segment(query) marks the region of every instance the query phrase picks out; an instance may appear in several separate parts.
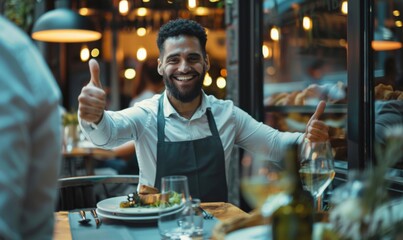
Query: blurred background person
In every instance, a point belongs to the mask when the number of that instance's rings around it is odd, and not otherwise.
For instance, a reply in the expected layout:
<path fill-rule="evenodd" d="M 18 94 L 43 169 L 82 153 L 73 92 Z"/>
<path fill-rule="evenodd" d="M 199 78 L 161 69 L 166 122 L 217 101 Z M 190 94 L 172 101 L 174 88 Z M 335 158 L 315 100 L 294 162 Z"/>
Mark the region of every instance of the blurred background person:
<path fill-rule="evenodd" d="M 142 65 L 140 73 L 140 79 L 138 85 L 135 86 L 133 93 L 133 97 L 130 103 L 130 107 L 133 106 L 137 102 L 139 102 L 145 99 L 151 98 L 155 93 L 160 93 L 164 90 L 165 86 L 162 80 L 162 76 L 158 74 L 157 67 L 157 59 L 147 59 Z"/>
<path fill-rule="evenodd" d="M 51 73 L 39 52 L 27 35 L 1 15 L 0 18 L 0 129 L 0 239 L 53 239 L 54 213 L 57 196 L 57 182 L 61 158 L 61 121 L 58 106 L 60 98 L 59 89 Z"/>

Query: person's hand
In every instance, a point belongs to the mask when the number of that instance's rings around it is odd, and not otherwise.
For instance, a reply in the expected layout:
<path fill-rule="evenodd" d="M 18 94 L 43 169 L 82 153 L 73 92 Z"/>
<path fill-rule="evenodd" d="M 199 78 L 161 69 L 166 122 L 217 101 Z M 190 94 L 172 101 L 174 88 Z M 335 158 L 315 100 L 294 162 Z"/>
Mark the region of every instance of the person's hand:
<path fill-rule="evenodd" d="M 310 141 L 315 142 L 321 141 L 325 141 L 329 139 L 329 135 L 328 132 L 329 128 L 324 122 L 319 120 L 320 116 L 322 115 L 325 110 L 326 104 L 324 101 L 320 101 L 317 107 L 315 112 L 311 117 L 307 124 L 306 129 L 305 135 L 304 137 Z"/>
<path fill-rule="evenodd" d="M 102 118 L 104 110 L 106 106 L 106 92 L 102 89 L 102 85 L 100 81 L 99 74 L 100 69 L 98 63 L 94 58 L 89 61 L 89 65 L 91 77 L 90 81 L 87 85 L 83 87 L 79 96 L 78 99 L 79 104 L 78 109 L 78 113 L 80 118 L 88 122 L 96 123 L 96 124 L 100 122 Z"/>

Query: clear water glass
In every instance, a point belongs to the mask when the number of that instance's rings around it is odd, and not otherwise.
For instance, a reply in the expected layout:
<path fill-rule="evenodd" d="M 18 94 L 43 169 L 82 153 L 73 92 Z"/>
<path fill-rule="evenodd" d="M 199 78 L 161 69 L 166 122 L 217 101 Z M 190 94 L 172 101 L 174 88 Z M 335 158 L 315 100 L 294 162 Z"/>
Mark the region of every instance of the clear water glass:
<path fill-rule="evenodd" d="M 189 193 L 187 176 L 168 176 L 161 179 L 161 194 L 166 197 L 167 200 L 161 202 L 161 209 L 159 213 L 158 226 L 160 234 L 162 239 L 190 239 L 194 233 L 195 229 L 193 217 L 194 212 L 192 206 L 192 202 Z"/>

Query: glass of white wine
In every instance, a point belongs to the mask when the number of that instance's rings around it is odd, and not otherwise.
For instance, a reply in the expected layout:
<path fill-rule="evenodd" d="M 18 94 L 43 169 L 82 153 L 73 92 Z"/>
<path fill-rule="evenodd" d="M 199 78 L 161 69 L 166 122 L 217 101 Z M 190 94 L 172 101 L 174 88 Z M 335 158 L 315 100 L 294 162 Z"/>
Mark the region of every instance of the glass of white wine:
<path fill-rule="evenodd" d="M 335 176 L 333 156 L 331 146 L 329 141 L 319 142 L 311 142 L 306 139 L 301 146 L 300 157 L 300 175 L 304 189 L 311 193 L 315 200 L 315 206 L 318 211 L 321 211 L 322 209 L 321 197 L 324 191 L 331 183 Z"/>
<path fill-rule="evenodd" d="M 259 156 L 252 156 L 247 154 L 243 157 L 242 162 L 241 190 L 245 200 L 252 209 L 261 208 L 262 210 L 262 214 L 267 217 L 271 215 L 271 213 L 275 211 L 279 204 L 281 205 L 286 196 L 285 191 L 290 188 L 291 183 L 288 178 L 284 166 L 280 165 L 281 161 L 278 162 L 269 160 L 265 157 Z"/>

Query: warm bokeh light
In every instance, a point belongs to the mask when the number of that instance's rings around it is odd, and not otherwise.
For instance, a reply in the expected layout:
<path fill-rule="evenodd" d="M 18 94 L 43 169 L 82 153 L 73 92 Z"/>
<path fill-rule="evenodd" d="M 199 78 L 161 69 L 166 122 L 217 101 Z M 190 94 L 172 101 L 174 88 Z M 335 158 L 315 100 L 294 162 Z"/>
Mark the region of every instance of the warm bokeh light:
<path fill-rule="evenodd" d="M 265 59 L 268 58 L 268 51 L 269 51 L 267 46 L 265 45 L 263 45 L 262 48 L 262 52 L 263 56 Z"/>
<path fill-rule="evenodd" d="M 224 77 L 227 77 L 227 69 L 226 68 L 222 68 L 220 71 L 220 75 Z"/>
<path fill-rule="evenodd" d="M 136 73 L 135 69 L 131 68 L 129 68 L 125 70 L 124 73 L 125 78 L 130 80 L 135 78 L 136 74 Z"/>
<path fill-rule="evenodd" d="M 144 2 L 150 2 L 150 0 L 141 0 Z"/>
<path fill-rule="evenodd" d="M 216 81 L 216 84 L 218 88 L 222 89 L 226 87 L 226 79 L 223 77 L 218 77 Z"/>
<path fill-rule="evenodd" d="M 379 40 L 375 41 L 372 41 L 372 48 L 376 51 L 387 51 L 396 50 L 402 48 L 402 43 L 397 41 L 386 41 Z"/>
<path fill-rule="evenodd" d="M 137 9 L 137 15 L 140 16 L 146 16 L 148 12 L 148 10 L 146 8 L 142 7 L 141 7 Z"/>
<path fill-rule="evenodd" d="M 210 86 L 212 83 L 212 79 L 208 72 L 207 72 L 205 76 L 203 81 L 203 85 L 206 87 Z"/>
<path fill-rule="evenodd" d="M 196 1 L 197 0 L 188 0 L 188 7 L 191 8 L 195 8 L 197 4 Z"/>
<path fill-rule="evenodd" d="M 276 27 L 272 27 L 274 28 L 271 28 L 270 32 L 270 36 L 273 41 L 279 41 L 280 35 L 279 29 Z"/>
<path fill-rule="evenodd" d="M 395 10 L 394 9 L 393 14 L 395 17 L 399 17 L 400 15 L 400 11 L 399 10 Z"/>
<path fill-rule="evenodd" d="M 348 2 L 347 1 L 343 1 L 341 7 L 341 12 L 346 15 L 347 15 L 348 11 Z"/>
<path fill-rule="evenodd" d="M 276 73 L 276 69 L 272 66 L 270 66 L 266 68 L 266 73 L 271 76 L 272 76 Z"/>
<path fill-rule="evenodd" d="M 304 30 L 308 30 L 307 31 L 312 29 L 312 22 L 311 18 L 307 17 L 309 16 L 304 16 L 303 19 L 303 25 L 302 23 Z"/>
<path fill-rule="evenodd" d="M 80 51 L 80 58 L 82 62 L 84 62 L 88 61 L 90 57 L 90 53 L 89 49 L 87 45 L 83 45 Z"/>
<path fill-rule="evenodd" d="M 129 4 L 127 0 L 120 0 L 119 5 L 119 13 L 123 15 L 124 15 L 128 14 L 129 10 Z"/>
<path fill-rule="evenodd" d="M 95 48 L 91 50 L 91 56 L 94 58 L 98 57 L 100 53 L 100 52 L 98 48 Z"/>
<path fill-rule="evenodd" d="M 209 9 L 205 7 L 197 7 L 194 12 L 196 12 L 194 13 L 198 16 L 207 16 L 209 13 Z"/>
<path fill-rule="evenodd" d="M 339 41 L 339 45 L 342 47 L 346 47 L 347 45 L 347 41 L 344 39 L 340 39 Z"/>
<path fill-rule="evenodd" d="M 138 60 L 140 61 L 144 61 L 147 57 L 147 50 L 144 48 L 142 47 L 137 50 L 137 54 L 136 55 Z"/>
<path fill-rule="evenodd" d="M 87 16 L 89 12 L 89 9 L 87 8 L 80 8 L 79 10 L 79 14 L 85 16 Z"/>
<path fill-rule="evenodd" d="M 138 36 L 142 37 L 146 35 L 147 31 L 146 28 L 142 27 L 141 27 L 139 28 L 138 28 L 136 32 Z"/>
<path fill-rule="evenodd" d="M 399 21 L 395 21 L 395 26 L 398 27 L 402 27 L 403 25 L 402 21 L 398 20 Z"/>

